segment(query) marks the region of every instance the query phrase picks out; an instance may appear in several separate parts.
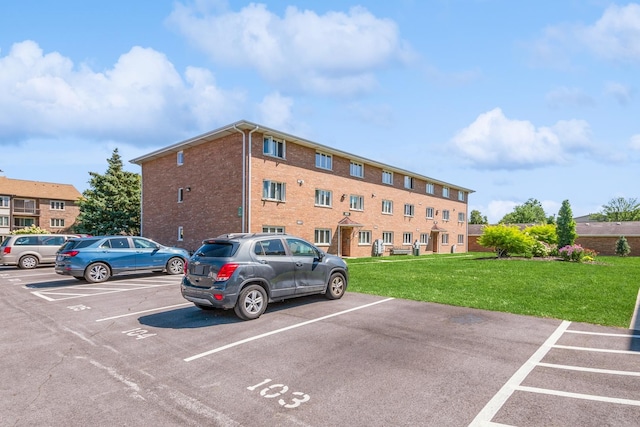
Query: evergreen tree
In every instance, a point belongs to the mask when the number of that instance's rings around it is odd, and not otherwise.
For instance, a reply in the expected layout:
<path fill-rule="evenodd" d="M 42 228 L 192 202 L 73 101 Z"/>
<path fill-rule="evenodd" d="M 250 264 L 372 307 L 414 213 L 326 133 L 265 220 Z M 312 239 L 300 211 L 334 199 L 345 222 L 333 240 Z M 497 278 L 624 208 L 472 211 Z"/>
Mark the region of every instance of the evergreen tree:
<path fill-rule="evenodd" d="M 616 244 L 616 246 L 615 253 L 620 256 L 626 256 L 630 253 L 631 249 L 625 237 L 626 236 L 621 236 L 618 240 Z"/>
<path fill-rule="evenodd" d="M 558 214 L 557 223 L 558 249 L 568 245 L 573 245 L 577 237 L 576 230 L 576 224 L 574 220 L 570 204 L 568 200 L 564 200 Z"/>
<path fill-rule="evenodd" d="M 469 224 L 488 224 L 488 221 L 486 216 L 482 216 L 481 212 L 477 210 L 472 210 L 470 214 Z"/>
<path fill-rule="evenodd" d="M 140 234 L 140 218 L 141 184 L 140 175 L 132 172 L 124 171 L 121 158 L 116 147 L 108 163 L 108 168 L 104 176 L 94 172 L 90 172 L 90 189 L 83 192 L 83 196 L 78 203 L 80 211 L 75 228 L 76 232 L 97 235 L 121 234 L 136 235 Z"/>

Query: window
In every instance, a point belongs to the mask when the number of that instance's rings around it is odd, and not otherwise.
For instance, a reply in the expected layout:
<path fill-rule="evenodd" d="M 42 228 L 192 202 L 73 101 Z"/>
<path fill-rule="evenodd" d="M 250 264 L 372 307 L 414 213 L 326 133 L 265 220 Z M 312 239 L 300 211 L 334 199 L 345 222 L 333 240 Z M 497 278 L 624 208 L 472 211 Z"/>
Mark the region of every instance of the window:
<path fill-rule="evenodd" d="M 421 233 L 420 236 L 420 244 L 422 244 L 427 245 L 429 242 L 429 234 L 427 233 Z"/>
<path fill-rule="evenodd" d="M 101 248 L 126 249 L 130 247 L 128 238 L 124 237 L 120 237 L 122 238 L 115 238 L 107 239 L 104 243 L 100 245 L 100 249 Z"/>
<path fill-rule="evenodd" d="M 404 207 L 404 215 L 407 216 L 414 216 L 414 205 L 410 204 L 405 204 Z"/>
<path fill-rule="evenodd" d="M 9 217 L 7 216 L 0 216 L 0 227 L 8 227 L 9 225 Z"/>
<path fill-rule="evenodd" d="M 10 205 L 10 200 L 9 196 L 0 196 L 0 207 L 9 207 Z"/>
<path fill-rule="evenodd" d="M 316 257 L 317 253 L 316 249 L 306 242 L 298 239 L 290 238 L 285 240 L 288 246 L 292 256 L 299 256 Z"/>
<path fill-rule="evenodd" d="M 50 209 L 53 210 L 64 210 L 65 208 L 65 202 L 63 201 L 52 201 L 54 200 L 50 201 Z"/>
<path fill-rule="evenodd" d="M 427 183 L 426 186 L 426 193 L 430 194 L 434 194 L 435 191 L 435 187 L 433 183 Z"/>
<path fill-rule="evenodd" d="M 177 165 L 180 166 L 184 164 L 184 155 L 183 151 L 179 151 L 178 153 L 177 151 Z"/>
<path fill-rule="evenodd" d="M 262 232 L 267 233 L 278 233 L 283 234 L 285 231 L 285 227 L 283 226 L 263 226 L 262 228 Z"/>
<path fill-rule="evenodd" d="M 382 200 L 382 213 L 385 214 L 392 214 L 393 212 L 393 202 L 389 200 Z"/>
<path fill-rule="evenodd" d="M 65 226 L 65 221 L 64 219 L 52 218 L 50 220 L 50 226 L 53 228 L 60 228 Z"/>
<path fill-rule="evenodd" d="M 442 244 L 448 244 L 449 242 L 449 235 L 447 233 L 443 233 L 441 238 L 442 242 Z"/>
<path fill-rule="evenodd" d="M 464 236 L 463 234 L 459 234 L 458 237 L 457 243 L 460 244 L 464 244 Z"/>
<path fill-rule="evenodd" d="M 278 182 L 265 180 L 263 182 L 263 199 L 269 200 L 280 201 L 285 201 L 285 183 Z"/>
<path fill-rule="evenodd" d="M 458 213 L 458 222 L 464 222 L 465 220 L 465 214 L 461 212 L 462 213 Z"/>
<path fill-rule="evenodd" d="M 314 235 L 315 243 L 318 245 L 329 245 L 331 241 L 331 230 L 329 229 L 315 229 Z"/>
<path fill-rule="evenodd" d="M 434 208 L 432 207 L 427 207 L 426 210 L 426 217 L 430 219 L 432 219 L 434 216 Z"/>
<path fill-rule="evenodd" d="M 409 176 L 405 176 L 404 179 L 404 187 L 408 189 L 413 189 L 414 187 L 414 178 Z"/>
<path fill-rule="evenodd" d="M 403 244 L 412 244 L 413 237 L 411 232 L 404 232 L 403 235 Z"/>
<path fill-rule="evenodd" d="M 14 199 L 14 213 L 25 213 L 36 214 L 38 213 L 36 209 L 36 204 L 35 200 L 31 199 Z"/>
<path fill-rule="evenodd" d="M 382 174 L 382 183 L 386 184 L 393 185 L 393 173 L 389 171 L 384 171 L 383 169 Z"/>
<path fill-rule="evenodd" d="M 363 196 L 354 195 L 350 195 L 350 209 L 353 210 L 363 210 L 364 198 Z"/>
<path fill-rule="evenodd" d="M 178 203 L 182 203 L 184 199 L 184 192 L 183 188 L 179 188 L 178 191 Z"/>
<path fill-rule="evenodd" d="M 364 176 L 364 165 L 361 163 L 351 161 L 350 166 L 350 175 L 353 176 L 361 178 L 365 177 Z"/>
<path fill-rule="evenodd" d="M 178 230 L 177 239 L 179 241 L 183 241 L 184 239 L 184 233 L 183 226 L 178 226 Z"/>
<path fill-rule="evenodd" d="M 285 256 L 286 252 L 283 244 L 280 238 L 274 239 L 264 240 L 257 242 L 254 248 L 254 252 L 256 255 L 271 256 Z"/>
<path fill-rule="evenodd" d="M 360 231 L 358 235 L 358 244 L 361 245 L 367 245 L 371 244 L 371 231 Z"/>
<path fill-rule="evenodd" d="M 442 213 L 442 217 L 443 221 L 449 221 L 450 217 L 450 213 L 449 210 L 443 210 Z"/>
<path fill-rule="evenodd" d="M 266 136 L 263 140 L 263 154 L 270 156 L 285 159 L 285 141 L 276 139 L 270 136 Z"/>
<path fill-rule="evenodd" d="M 387 231 L 382 233 L 382 237 L 383 241 L 384 244 L 393 245 L 393 232 L 389 232 Z"/>
<path fill-rule="evenodd" d="M 315 166 L 322 169 L 332 170 L 332 156 L 329 154 L 318 152 L 316 152 L 316 157 Z"/>
<path fill-rule="evenodd" d="M 465 193 L 462 191 L 458 191 L 458 200 L 461 201 L 465 201 Z"/>
<path fill-rule="evenodd" d="M 14 217 L 14 227 L 21 228 L 35 226 L 35 219 L 33 218 L 26 218 Z"/>
<path fill-rule="evenodd" d="M 322 190 L 319 189 L 315 190 L 315 206 L 331 207 L 332 205 L 332 192 L 327 190 Z"/>
<path fill-rule="evenodd" d="M 447 198 L 449 198 L 449 188 L 447 187 L 443 187 L 442 193 L 442 197 Z"/>

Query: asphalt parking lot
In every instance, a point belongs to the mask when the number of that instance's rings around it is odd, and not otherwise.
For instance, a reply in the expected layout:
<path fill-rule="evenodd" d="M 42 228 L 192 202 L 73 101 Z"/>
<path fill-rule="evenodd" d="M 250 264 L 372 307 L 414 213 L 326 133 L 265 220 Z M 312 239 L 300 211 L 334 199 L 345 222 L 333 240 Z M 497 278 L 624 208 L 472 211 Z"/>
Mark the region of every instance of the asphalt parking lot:
<path fill-rule="evenodd" d="M 122 276 L 95 286 L 55 274 L 50 266 L 27 271 L 0 266 L 0 347 L 2 356 L 0 390 L 0 424 L 10 426 L 61 425 L 194 426 L 452 426 L 485 425 L 537 426 L 637 426 L 640 418 L 640 334 L 636 331 L 349 293 L 336 302 L 317 296 L 271 304 L 263 316 L 251 322 L 239 321 L 231 311 L 201 311 L 180 297 L 179 276 L 144 274 Z"/>

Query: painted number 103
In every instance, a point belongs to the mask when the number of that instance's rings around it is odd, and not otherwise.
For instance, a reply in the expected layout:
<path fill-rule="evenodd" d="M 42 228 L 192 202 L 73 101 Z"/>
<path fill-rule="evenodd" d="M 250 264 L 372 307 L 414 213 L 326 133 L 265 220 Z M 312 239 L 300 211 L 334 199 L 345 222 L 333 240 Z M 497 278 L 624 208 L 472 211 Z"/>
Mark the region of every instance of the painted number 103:
<path fill-rule="evenodd" d="M 273 384 L 266 386 L 273 381 L 270 379 L 265 379 L 265 380 L 255 385 L 247 387 L 247 390 L 254 391 L 265 385 L 259 392 L 262 397 L 270 399 L 282 396 L 285 398 L 279 398 L 278 403 L 285 408 L 295 408 L 310 400 L 310 395 L 297 391 L 293 392 L 289 392 L 289 387 L 283 384 Z"/>

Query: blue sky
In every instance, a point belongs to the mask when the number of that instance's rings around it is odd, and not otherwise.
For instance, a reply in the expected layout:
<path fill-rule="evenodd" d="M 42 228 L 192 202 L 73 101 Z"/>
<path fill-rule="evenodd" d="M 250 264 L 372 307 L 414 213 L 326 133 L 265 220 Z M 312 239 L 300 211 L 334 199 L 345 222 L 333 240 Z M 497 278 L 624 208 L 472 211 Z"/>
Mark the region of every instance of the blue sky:
<path fill-rule="evenodd" d="M 329 146 L 474 190 L 468 204 L 494 222 L 530 198 L 539 199 L 548 215 L 557 214 L 563 200 L 569 199 L 575 217 L 598 211 L 614 197 L 640 198 L 640 3 L 591 0 L 505 0 L 287 1 L 249 2 L 214 0 L 112 0 L 108 2 L 22 0 L 2 3 L 0 13 L 0 169 L 10 178 L 74 184 L 79 191 L 87 190 L 90 171 L 104 173 L 113 149 L 118 148 L 128 170 L 139 172 L 128 160 L 243 118 Z"/>

